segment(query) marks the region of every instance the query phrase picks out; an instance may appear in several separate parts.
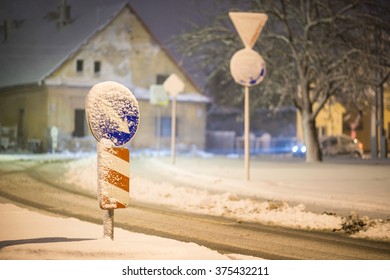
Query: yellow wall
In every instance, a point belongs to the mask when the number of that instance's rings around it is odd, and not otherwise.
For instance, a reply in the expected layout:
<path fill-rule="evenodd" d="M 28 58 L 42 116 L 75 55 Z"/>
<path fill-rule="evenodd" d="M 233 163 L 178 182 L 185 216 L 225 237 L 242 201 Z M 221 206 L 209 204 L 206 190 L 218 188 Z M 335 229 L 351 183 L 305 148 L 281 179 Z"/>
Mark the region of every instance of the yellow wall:
<path fill-rule="evenodd" d="M 343 134 L 350 135 L 350 129 L 343 130 L 343 115 L 346 111 L 344 107 L 341 104 L 332 102 L 334 103 L 329 103 L 321 110 L 316 119 L 316 125 L 320 132 L 321 128 L 325 128 L 326 135 L 336 135 Z M 372 118 L 374 118 L 371 111 L 368 109 L 363 111 L 363 115 L 360 121 L 359 127 L 356 131 L 356 137 L 361 143 L 362 141 L 365 152 L 369 152 L 371 149 L 371 132 Z M 390 151 L 390 88 L 385 86 L 384 95 L 384 128 L 386 132 L 387 142 L 387 149 L 389 153 Z M 301 118 L 299 111 L 297 111 L 297 138 L 301 143 L 303 140 Z M 357 114 L 352 112 L 353 119 Z M 378 150 L 380 146 L 378 141 Z M 375 106 L 371 109 L 374 110 Z"/>
<path fill-rule="evenodd" d="M 204 103 L 199 103 L 177 102 L 177 132 L 176 143 L 178 149 L 183 148 L 189 149 L 193 145 L 199 148 L 204 148 L 205 144 L 206 116 Z M 160 110 L 162 117 L 171 117 L 171 103 L 167 106 L 159 107 L 150 105 L 148 100 L 139 100 L 139 108 L 141 117 L 139 127 L 136 135 L 132 141 L 131 146 L 139 149 L 146 148 L 158 148 L 158 140 L 156 136 L 156 120 L 158 116 L 158 110 Z M 160 149 L 169 149 L 170 145 L 170 137 L 160 138 Z"/>
<path fill-rule="evenodd" d="M 320 137 L 334 135 L 339 135 L 343 133 L 343 113 L 345 112 L 345 108 L 340 104 L 332 101 L 328 101 L 319 113 L 316 118 L 316 126 L 318 130 L 319 136 Z M 297 138 L 299 142 L 303 143 L 303 137 L 302 120 L 301 115 L 299 111 L 297 111 Z M 316 105 L 313 106 L 316 108 Z"/>
<path fill-rule="evenodd" d="M 389 151 L 390 143 L 390 86 L 386 86 L 388 87 L 385 87 L 384 96 L 384 127 L 387 132 L 388 149 Z"/>
<path fill-rule="evenodd" d="M 76 109 L 85 109 L 85 98 L 90 88 L 70 87 L 63 86 L 59 87 L 50 86 L 48 89 L 48 104 L 49 110 L 48 123 L 50 127 L 55 126 L 61 129 L 61 133 L 71 135 L 74 131 L 75 113 L 74 113 Z"/>
<path fill-rule="evenodd" d="M 23 87 L 11 88 L 7 90 L 3 90 L 0 94 L 0 126 L 4 126 L 6 127 L 22 125 L 24 131 L 20 132 L 23 137 L 21 145 L 23 149 L 27 148 L 28 141 L 34 139 L 39 139 L 44 147 L 47 143 L 47 138 L 46 136 L 48 132 L 46 129 L 48 127 L 47 118 L 47 95 L 46 88 L 41 86 L 27 86 Z M 24 110 L 23 119 L 20 123 L 19 116 L 20 110 Z"/>

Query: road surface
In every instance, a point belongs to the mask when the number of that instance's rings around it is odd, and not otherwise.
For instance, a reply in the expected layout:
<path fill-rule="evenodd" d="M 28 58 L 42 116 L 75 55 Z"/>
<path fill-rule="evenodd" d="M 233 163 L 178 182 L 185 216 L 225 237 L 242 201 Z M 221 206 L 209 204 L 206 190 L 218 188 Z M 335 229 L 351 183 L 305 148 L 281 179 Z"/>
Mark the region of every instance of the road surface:
<path fill-rule="evenodd" d="M 193 242 L 223 253 L 233 253 L 254 256 L 267 259 L 385 259 L 390 260 L 390 243 L 351 238 L 342 233 L 296 230 L 237 221 L 224 218 L 182 212 L 149 204 L 136 203 L 132 201 L 130 207 L 115 211 L 115 226 L 131 231 L 189 242 Z M 0 163 L 0 202 L 11 202 L 38 211 L 48 212 L 63 216 L 73 217 L 98 224 L 102 224 L 102 210 L 98 207 L 97 198 L 85 191 L 75 186 L 62 183 L 57 179 L 64 172 L 64 162 L 10 161 Z"/>

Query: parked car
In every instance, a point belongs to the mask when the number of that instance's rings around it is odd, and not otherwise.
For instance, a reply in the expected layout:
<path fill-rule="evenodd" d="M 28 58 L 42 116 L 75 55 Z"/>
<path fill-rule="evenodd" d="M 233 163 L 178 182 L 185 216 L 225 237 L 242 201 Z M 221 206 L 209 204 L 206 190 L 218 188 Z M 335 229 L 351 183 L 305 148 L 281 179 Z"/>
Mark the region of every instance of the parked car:
<path fill-rule="evenodd" d="M 334 136 L 324 137 L 321 141 L 321 146 L 322 152 L 324 156 L 349 155 L 358 158 L 362 158 L 364 152 L 363 149 L 363 144 L 355 138 L 356 139 L 351 139 L 351 137 L 344 135 Z"/>
<path fill-rule="evenodd" d="M 362 158 L 364 152 L 362 143 L 356 139 L 352 139 L 346 135 L 338 135 L 336 136 L 329 136 L 325 137 L 320 140 L 320 145 L 322 152 L 323 156 L 349 155 L 358 158 Z M 306 146 L 303 144 L 293 146 L 292 151 L 294 157 L 304 157 L 306 153 Z"/>

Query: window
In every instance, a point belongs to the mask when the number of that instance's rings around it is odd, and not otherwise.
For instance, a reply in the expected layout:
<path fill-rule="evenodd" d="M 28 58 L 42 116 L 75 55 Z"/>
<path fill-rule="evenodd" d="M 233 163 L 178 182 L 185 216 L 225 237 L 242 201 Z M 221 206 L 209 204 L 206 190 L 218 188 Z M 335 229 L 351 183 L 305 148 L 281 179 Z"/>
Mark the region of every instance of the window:
<path fill-rule="evenodd" d="M 159 131 L 160 133 L 160 137 L 169 138 L 171 137 L 171 117 L 161 117 L 160 130 L 158 130 L 158 119 L 156 119 L 156 128 L 155 135 L 158 136 Z M 176 117 L 176 138 L 178 135 L 178 120 Z"/>
<path fill-rule="evenodd" d="M 76 72 L 83 72 L 84 61 L 80 59 L 79 58 L 76 62 Z"/>
<path fill-rule="evenodd" d="M 343 113 L 343 132 L 346 132 L 351 131 L 351 124 L 356 121 L 356 116 L 352 117 L 351 117 L 349 113 Z M 357 131 L 362 131 L 363 129 L 363 122 L 361 119 L 358 123 L 356 128 L 354 129 Z"/>
<path fill-rule="evenodd" d="M 94 61 L 94 73 L 96 74 L 100 74 L 101 68 L 101 62 L 99 61 Z"/>
<path fill-rule="evenodd" d="M 77 109 L 75 110 L 74 121 L 74 129 L 73 136 L 76 137 L 82 137 L 86 135 L 85 131 L 86 125 L 85 110 L 83 109 Z"/>
<path fill-rule="evenodd" d="M 168 77 L 168 75 L 164 75 L 158 74 L 156 78 L 156 83 L 159 85 L 163 84 Z"/>

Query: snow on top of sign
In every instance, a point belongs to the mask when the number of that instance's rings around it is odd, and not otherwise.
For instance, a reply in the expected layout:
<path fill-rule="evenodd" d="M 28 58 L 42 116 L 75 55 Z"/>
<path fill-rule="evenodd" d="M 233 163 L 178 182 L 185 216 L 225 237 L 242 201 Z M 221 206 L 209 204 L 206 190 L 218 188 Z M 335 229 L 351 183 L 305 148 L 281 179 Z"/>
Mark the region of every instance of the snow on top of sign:
<path fill-rule="evenodd" d="M 124 86 L 118 83 L 110 81 L 99 83 L 92 87 L 86 99 L 85 104 L 88 123 L 93 134 L 98 141 L 102 139 L 108 139 L 116 146 L 120 146 L 125 144 L 133 138 L 138 128 L 139 116 L 138 102 L 130 90 Z"/>

